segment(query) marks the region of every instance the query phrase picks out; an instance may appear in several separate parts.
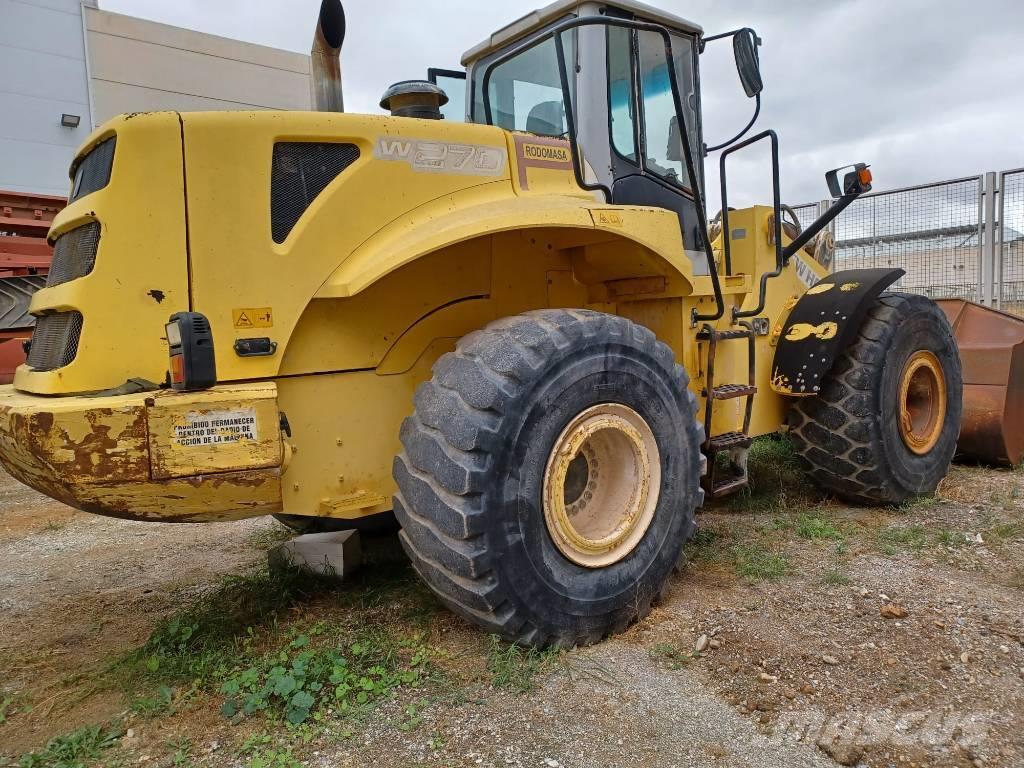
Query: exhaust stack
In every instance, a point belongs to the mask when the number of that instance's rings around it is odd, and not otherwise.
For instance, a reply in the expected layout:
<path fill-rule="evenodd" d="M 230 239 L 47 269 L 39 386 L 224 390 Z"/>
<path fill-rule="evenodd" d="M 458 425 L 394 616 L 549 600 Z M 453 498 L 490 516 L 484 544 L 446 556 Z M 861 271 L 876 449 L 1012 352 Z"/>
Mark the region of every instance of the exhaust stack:
<path fill-rule="evenodd" d="M 318 22 L 311 52 L 311 88 L 313 107 L 315 111 L 336 112 L 344 112 L 340 54 L 346 31 L 345 14 L 340 0 L 322 0 Z"/>

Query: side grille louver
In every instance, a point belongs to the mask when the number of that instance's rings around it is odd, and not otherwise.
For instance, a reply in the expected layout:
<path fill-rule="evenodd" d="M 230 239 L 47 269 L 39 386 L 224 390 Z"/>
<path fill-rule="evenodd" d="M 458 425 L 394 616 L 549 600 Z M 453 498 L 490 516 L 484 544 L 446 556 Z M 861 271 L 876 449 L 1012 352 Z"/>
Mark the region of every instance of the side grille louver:
<path fill-rule="evenodd" d="M 60 236 L 54 244 L 54 253 L 46 283 L 48 288 L 88 275 L 92 270 L 95 264 L 100 236 L 100 223 L 92 222 L 69 231 Z"/>
<path fill-rule="evenodd" d="M 326 143 L 291 142 L 275 144 L 273 152 L 271 186 L 271 228 L 274 242 L 283 243 L 305 211 L 321 192 L 339 175 L 359 158 L 360 152 L 356 145 L 347 143 Z"/>
<path fill-rule="evenodd" d="M 80 336 L 83 325 L 83 317 L 78 311 L 45 314 L 37 317 L 27 359 L 28 366 L 37 371 L 49 371 L 64 367 L 74 360 L 77 354 Z"/>
<path fill-rule="evenodd" d="M 91 150 L 77 165 L 72 167 L 72 189 L 68 202 L 71 203 L 83 197 L 106 187 L 110 180 L 113 164 L 116 138 L 112 137 L 103 141 Z"/>

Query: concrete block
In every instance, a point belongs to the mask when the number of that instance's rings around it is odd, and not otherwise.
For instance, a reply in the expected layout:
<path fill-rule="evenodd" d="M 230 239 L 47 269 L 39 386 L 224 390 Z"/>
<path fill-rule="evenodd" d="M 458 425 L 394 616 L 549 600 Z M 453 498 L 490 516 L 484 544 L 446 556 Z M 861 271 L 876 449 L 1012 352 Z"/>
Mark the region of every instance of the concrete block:
<path fill-rule="evenodd" d="M 349 575 L 361 564 L 361 549 L 358 531 L 343 531 L 309 534 L 298 536 L 268 551 L 268 562 L 271 569 L 293 567 L 322 576 L 334 577 L 340 580 Z"/>

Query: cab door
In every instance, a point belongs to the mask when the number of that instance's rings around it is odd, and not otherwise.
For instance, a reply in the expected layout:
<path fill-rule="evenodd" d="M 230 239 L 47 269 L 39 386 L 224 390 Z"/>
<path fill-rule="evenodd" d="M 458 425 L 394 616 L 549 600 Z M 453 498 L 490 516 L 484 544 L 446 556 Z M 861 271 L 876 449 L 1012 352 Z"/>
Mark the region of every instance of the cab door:
<path fill-rule="evenodd" d="M 656 33 L 609 26 L 607 33 L 608 92 L 612 182 L 612 203 L 655 206 L 674 211 L 679 216 L 685 248 L 691 254 L 697 274 L 707 274 L 707 266 L 700 235 L 701 229 L 683 155 L 682 132 L 677 120 L 662 37 Z M 699 109 L 696 78 L 696 41 L 692 35 L 672 33 L 673 59 L 682 99 L 686 128 L 699 184 L 703 185 L 703 151 L 700 133 Z"/>

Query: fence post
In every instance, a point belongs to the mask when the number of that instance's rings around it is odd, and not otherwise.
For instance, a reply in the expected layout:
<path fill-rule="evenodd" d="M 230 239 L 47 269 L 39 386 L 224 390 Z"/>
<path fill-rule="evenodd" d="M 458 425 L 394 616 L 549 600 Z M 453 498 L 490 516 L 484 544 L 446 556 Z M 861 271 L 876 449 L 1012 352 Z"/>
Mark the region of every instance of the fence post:
<path fill-rule="evenodd" d="M 992 307 L 996 304 L 995 284 L 997 259 L 996 238 L 996 212 L 997 176 L 996 172 L 987 172 L 984 177 L 982 220 L 979 233 L 981 262 L 979 292 L 979 303 Z"/>

